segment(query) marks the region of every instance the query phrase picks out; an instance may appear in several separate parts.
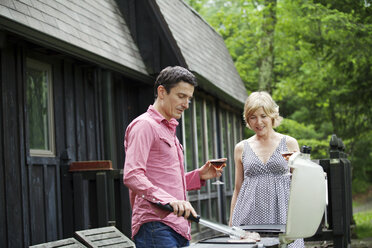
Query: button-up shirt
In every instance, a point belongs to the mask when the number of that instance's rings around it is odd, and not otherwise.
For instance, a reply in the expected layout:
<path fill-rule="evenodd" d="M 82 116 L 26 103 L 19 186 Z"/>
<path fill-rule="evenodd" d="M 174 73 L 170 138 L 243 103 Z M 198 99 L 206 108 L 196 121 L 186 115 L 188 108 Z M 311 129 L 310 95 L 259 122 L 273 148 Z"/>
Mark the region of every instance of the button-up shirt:
<path fill-rule="evenodd" d="M 206 182 L 200 179 L 199 170 L 195 170 L 185 174 L 183 160 L 183 149 L 175 133 L 178 122 L 174 119 L 167 121 L 151 104 L 146 113 L 133 120 L 127 128 L 124 143 L 125 151 L 124 178 L 124 184 L 129 188 L 130 194 L 130 201 L 132 208 L 132 237 L 134 237 L 143 223 L 154 221 L 159 221 L 164 223 L 189 240 L 191 239 L 190 230 L 191 232 L 190 223 L 182 217 L 178 217 L 172 213 L 163 210 L 151 203 L 157 203 L 166 204 L 173 201 L 180 200 L 186 200 L 186 190 L 194 190 L 199 189 Z"/>

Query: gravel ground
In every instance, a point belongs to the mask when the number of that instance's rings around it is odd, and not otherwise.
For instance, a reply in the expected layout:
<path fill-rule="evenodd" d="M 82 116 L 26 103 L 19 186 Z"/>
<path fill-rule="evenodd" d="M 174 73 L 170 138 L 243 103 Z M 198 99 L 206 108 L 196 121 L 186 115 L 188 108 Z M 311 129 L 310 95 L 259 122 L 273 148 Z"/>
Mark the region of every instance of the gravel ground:
<path fill-rule="evenodd" d="M 353 207 L 353 213 L 363 212 L 372 210 L 372 198 L 369 198 L 365 203 L 365 204 L 355 207 Z"/>
<path fill-rule="evenodd" d="M 372 237 L 368 237 L 370 238 L 360 239 L 352 239 L 351 244 L 351 248 L 372 248 Z M 364 204 L 358 206 L 353 208 L 353 213 L 368 211 L 372 210 L 372 198 L 370 193 L 365 199 L 363 199 Z M 327 242 L 321 241 L 323 242 L 305 242 L 305 247 L 308 248 L 334 248 L 332 240 Z"/>
<path fill-rule="evenodd" d="M 351 248 L 372 248 L 372 238 L 369 238 L 361 240 L 357 239 L 353 239 L 351 242 Z M 333 243 L 330 241 L 326 242 L 306 242 L 305 245 L 306 248 L 334 248 Z"/>

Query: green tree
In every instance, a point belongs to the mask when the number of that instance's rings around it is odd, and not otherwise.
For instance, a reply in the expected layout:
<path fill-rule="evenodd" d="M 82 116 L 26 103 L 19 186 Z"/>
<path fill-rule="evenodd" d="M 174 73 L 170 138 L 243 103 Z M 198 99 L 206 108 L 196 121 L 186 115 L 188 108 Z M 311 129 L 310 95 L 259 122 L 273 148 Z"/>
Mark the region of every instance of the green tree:
<path fill-rule="evenodd" d="M 189 4 L 196 7 L 199 12 L 223 37 L 241 77 L 245 83 L 248 92 L 265 89 L 272 93 L 273 97 L 279 104 L 281 115 L 290 121 L 283 123 L 282 132 L 292 133 L 301 143 L 309 142 L 316 146 L 313 153 L 323 156 L 331 134 L 336 133 L 344 142 L 353 166 L 353 175 L 355 184 L 362 185 L 372 182 L 372 168 L 370 148 L 372 144 L 371 126 L 372 116 L 372 5 L 371 1 L 333 0 L 297 0 L 271 1 L 267 0 L 253 1 L 189 0 Z"/>

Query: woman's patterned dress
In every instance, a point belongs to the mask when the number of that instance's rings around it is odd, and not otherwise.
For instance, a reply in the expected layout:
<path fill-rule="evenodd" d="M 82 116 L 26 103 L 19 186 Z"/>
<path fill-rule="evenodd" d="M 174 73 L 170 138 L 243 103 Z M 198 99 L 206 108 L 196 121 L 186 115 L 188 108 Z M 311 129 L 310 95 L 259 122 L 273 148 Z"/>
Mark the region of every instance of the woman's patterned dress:
<path fill-rule="evenodd" d="M 232 222 L 232 226 L 262 224 L 286 224 L 286 217 L 290 188 L 290 176 L 287 161 L 282 157 L 281 152 L 288 150 L 286 143 L 286 136 L 283 136 L 278 146 L 266 163 L 263 163 L 251 148 L 247 140 L 244 143 L 244 148 L 242 156 L 242 160 L 244 172 L 244 180 L 241 187 L 233 213 Z M 304 243 L 303 239 L 299 239 L 288 246 L 291 248 L 304 248 Z"/>

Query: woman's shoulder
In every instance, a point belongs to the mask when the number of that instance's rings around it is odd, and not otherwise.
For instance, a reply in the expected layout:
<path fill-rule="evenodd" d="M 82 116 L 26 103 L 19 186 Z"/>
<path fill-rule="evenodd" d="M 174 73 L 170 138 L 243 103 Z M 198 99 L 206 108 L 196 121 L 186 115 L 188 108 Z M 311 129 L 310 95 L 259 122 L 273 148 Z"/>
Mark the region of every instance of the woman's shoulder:
<path fill-rule="evenodd" d="M 244 146 L 245 141 L 246 143 L 246 139 L 245 139 L 243 140 L 242 140 L 235 145 L 235 149 L 237 150 L 238 149 L 242 149 Z"/>
<path fill-rule="evenodd" d="M 298 141 L 294 138 L 288 135 L 282 135 L 285 136 L 286 140 L 286 142 L 287 146 L 290 151 L 299 151 L 299 148 Z"/>
<path fill-rule="evenodd" d="M 250 137 L 250 138 L 242 140 L 238 143 L 235 145 L 235 150 L 237 150 L 242 151 L 244 148 L 246 142 L 249 142 L 252 137 Z"/>
<path fill-rule="evenodd" d="M 288 135 L 285 135 L 286 139 L 286 142 L 289 143 L 297 143 L 297 140 L 294 138 Z"/>

